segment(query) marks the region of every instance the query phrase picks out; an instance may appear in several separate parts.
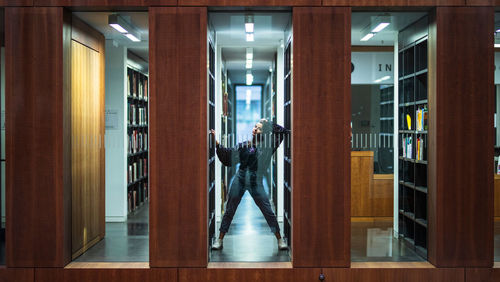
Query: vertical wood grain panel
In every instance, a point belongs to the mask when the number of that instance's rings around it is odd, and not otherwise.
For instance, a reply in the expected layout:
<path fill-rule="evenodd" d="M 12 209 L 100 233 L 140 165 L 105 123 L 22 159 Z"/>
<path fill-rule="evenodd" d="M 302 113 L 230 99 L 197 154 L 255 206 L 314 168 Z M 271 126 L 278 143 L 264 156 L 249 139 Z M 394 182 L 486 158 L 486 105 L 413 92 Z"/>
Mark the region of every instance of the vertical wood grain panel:
<path fill-rule="evenodd" d="M 293 8 L 293 100 L 292 147 L 293 227 L 293 267 L 348 267 L 350 263 L 350 158 L 351 151 L 349 138 L 351 107 L 350 75 L 351 9 L 326 7 L 320 8 Z"/>
<path fill-rule="evenodd" d="M 167 269 L 91 269 L 80 269 L 44 268 L 46 269 L 39 268 L 35 270 L 35 282 L 65 282 L 69 281 L 76 282 L 85 282 L 89 281 L 98 282 L 121 282 L 125 281 L 130 282 L 152 282 L 173 281 L 177 281 L 177 269 L 173 268 Z"/>
<path fill-rule="evenodd" d="M 365 6 L 371 7 L 386 6 L 410 7 L 421 6 L 462 6 L 466 5 L 466 0 L 323 0 L 323 5 L 328 6 L 350 6 L 354 7 Z M 487 0 L 477 0 L 480 1 L 489 1 Z"/>
<path fill-rule="evenodd" d="M 307 281 L 319 281 L 319 276 L 322 272 L 322 270 L 318 268 L 268 269 L 230 269 L 219 269 L 181 268 L 179 271 L 179 282 L 198 281 L 206 281 L 210 282 L 229 281 L 249 282 L 254 281 L 284 282 Z M 350 269 L 324 270 L 329 273 L 324 281 L 341 281 L 350 282 Z"/>
<path fill-rule="evenodd" d="M 323 1 L 319 0 L 178 0 L 178 5 L 181 6 L 321 6 Z"/>
<path fill-rule="evenodd" d="M 72 216 L 73 220 L 72 245 L 73 258 L 75 258 L 99 241 L 104 234 L 104 168 L 104 151 L 101 145 L 101 139 L 104 133 L 103 119 L 104 115 L 104 90 L 102 86 L 104 82 L 104 76 L 102 72 L 104 54 L 89 48 L 73 40 L 72 45 L 72 91 L 71 95 L 72 105 L 72 192 Z M 105 39 L 101 36 L 101 42 Z"/>
<path fill-rule="evenodd" d="M 466 269 L 466 282 L 493 282 L 500 281 L 500 268 L 492 268 L 494 269 L 488 268 L 468 268 L 470 269 Z"/>
<path fill-rule="evenodd" d="M 34 282 L 34 269 L 30 268 L 0 268 L 0 282 Z"/>
<path fill-rule="evenodd" d="M 138 7 L 161 6 L 177 6 L 177 0 L 16 0 L 19 1 L 30 1 L 36 6 L 46 6 L 85 7 Z"/>
<path fill-rule="evenodd" d="M 351 269 L 352 277 L 352 282 L 398 282 L 402 281 L 409 282 L 439 282 L 444 281 L 465 282 L 464 275 L 464 269 L 459 268 L 455 269 L 417 268 L 386 268 L 384 269 Z"/>
<path fill-rule="evenodd" d="M 207 13 L 206 8 L 154 8 L 149 9 L 150 45 L 150 180 L 151 195 L 150 206 L 150 263 L 152 267 L 205 267 L 207 263 L 207 157 L 208 153 L 207 102 L 206 86 L 207 82 Z"/>
<path fill-rule="evenodd" d="M 0 6 L 33 6 L 33 0 L 0 0 Z"/>
<path fill-rule="evenodd" d="M 372 216 L 373 203 L 372 202 L 371 193 L 373 182 L 373 152 L 351 152 L 351 217 L 359 216 L 364 217 Z"/>
<path fill-rule="evenodd" d="M 493 79 L 494 59 L 492 34 L 494 19 L 493 7 L 438 7 L 432 18 L 429 36 L 429 120 L 429 261 L 438 267 L 487 267 L 493 264 L 493 177 L 492 173 L 493 145 Z"/>
<path fill-rule="evenodd" d="M 8 267 L 53 267 L 65 265 L 69 260 L 66 243 L 68 235 L 65 226 L 65 198 L 70 196 L 63 190 L 63 112 L 63 8 L 6 8 L 6 154 L 7 164 L 6 168 L 7 230 L 6 254 Z"/>

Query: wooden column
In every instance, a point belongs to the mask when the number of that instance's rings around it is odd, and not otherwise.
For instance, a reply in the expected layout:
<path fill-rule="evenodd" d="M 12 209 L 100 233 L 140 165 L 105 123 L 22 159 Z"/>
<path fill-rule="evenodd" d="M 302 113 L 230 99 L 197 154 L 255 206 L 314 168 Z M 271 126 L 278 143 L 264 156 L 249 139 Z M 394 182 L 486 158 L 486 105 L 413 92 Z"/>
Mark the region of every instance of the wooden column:
<path fill-rule="evenodd" d="M 68 68 L 63 63 L 63 57 L 68 55 L 68 37 L 70 33 L 67 25 L 64 25 L 64 14 L 62 8 L 35 8 L 6 8 L 6 116 L 6 205 L 7 217 L 6 258 L 8 267 L 63 267 L 70 259 L 71 237 L 71 189 L 70 180 L 67 173 L 71 173 L 67 158 L 68 154 L 68 100 L 63 97 L 69 88 L 67 82 L 63 82 L 63 73 L 67 75 Z"/>
<path fill-rule="evenodd" d="M 293 237 L 293 267 L 350 267 L 350 157 L 351 151 L 349 138 L 351 107 L 350 77 L 351 43 L 351 8 L 316 7 L 293 8 L 293 50 L 292 137 Z"/>
<path fill-rule="evenodd" d="M 149 9 L 150 45 L 150 188 L 151 195 L 150 206 L 150 267 L 205 267 L 208 261 L 207 216 L 207 165 L 208 157 L 207 100 L 207 8 L 154 8 Z"/>
<path fill-rule="evenodd" d="M 428 202 L 429 222 L 429 249 L 428 260 L 437 267 L 491 267 L 493 262 L 493 155 L 494 59 L 493 46 L 494 12 L 492 7 L 437 7 L 431 19 L 429 33 L 429 155 L 429 198 Z"/>

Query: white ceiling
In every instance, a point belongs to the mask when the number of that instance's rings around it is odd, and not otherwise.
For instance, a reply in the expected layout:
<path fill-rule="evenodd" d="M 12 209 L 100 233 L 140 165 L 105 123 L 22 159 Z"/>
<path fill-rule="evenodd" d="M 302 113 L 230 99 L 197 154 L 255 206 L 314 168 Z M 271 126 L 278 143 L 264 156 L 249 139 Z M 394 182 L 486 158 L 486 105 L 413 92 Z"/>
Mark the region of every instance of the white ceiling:
<path fill-rule="evenodd" d="M 112 12 L 74 12 L 73 14 L 103 34 L 106 39 L 110 39 L 122 46 L 126 46 L 128 50 L 134 53 L 145 61 L 149 62 L 148 49 L 149 46 L 148 41 L 149 37 L 148 18 L 148 12 L 119 12 L 118 14 L 123 18 L 134 26 L 141 35 L 141 42 L 133 42 L 117 31 L 108 25 L 108 15 L 112 14 Z"/>
<path fill-rule="evenodd" d="M 274 60 L 277 49 L 280 45 L 280 40 L 284 40 L 285 30 L 289 27 L 291 20 L 291 14 L 287 12 L 264 13 L 252 12 L 254 19 L 254 42 L 247 42 L 244 25 L 245 23 L 245 13 L 237 12 L 217 12 L 208 14 L 211 28 L 216 32 L 216 36 L 217 44 L 222 48 L 222 56 L 225 61 L 229 76 L 233 84 L 245 84 L 246 76 L 246 70 L 245 66 L 246 60 L 246 47 L 253 47 L 253 55 L 252 74 L 254 77 L 254 84 L 265 84 L 269 73 L 269 68 Z"/>
<path fill-rule="evenodd" d="M 409 25 L 427 14 L 426 12 L 392 12 L 388 13 L 380 12 L 353 12 L 351 18 L 351 45 L 356 46 L 394 46 L 395 32 L 403 29 Z M 362 32 L 366 27 L 370 25 L 370 21 L 381 15 L 387 15 L 391 17 L 391 24 L 368 41 L 359 41 L 364 36 Z"/>

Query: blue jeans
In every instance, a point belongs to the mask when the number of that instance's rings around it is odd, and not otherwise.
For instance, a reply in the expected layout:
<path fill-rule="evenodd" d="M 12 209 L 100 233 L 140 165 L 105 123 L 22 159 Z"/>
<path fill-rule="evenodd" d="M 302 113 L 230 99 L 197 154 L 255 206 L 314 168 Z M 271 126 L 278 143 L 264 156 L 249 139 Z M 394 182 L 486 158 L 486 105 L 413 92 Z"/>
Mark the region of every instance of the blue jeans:
<path fill-rule="evenodd" d="M 246 170 L 242 170 L 238 170 L 236 178 L 230 188 L 226 208 L 219 231 L 225 233 L 227 233 L 237 208 L 246 190 L 248 190 L 254 201 L 263 214 L 271 230 L 271 232 L 276 233 L 280 231 L 276 216 L 273 211 L 269 200 L 264 190 L 262 183 L 262 178 L 258 176 L 256 172 L 252 171 L 248 171 L 250 178 L 250 185 L 246 185 L 245 176 Z"/>

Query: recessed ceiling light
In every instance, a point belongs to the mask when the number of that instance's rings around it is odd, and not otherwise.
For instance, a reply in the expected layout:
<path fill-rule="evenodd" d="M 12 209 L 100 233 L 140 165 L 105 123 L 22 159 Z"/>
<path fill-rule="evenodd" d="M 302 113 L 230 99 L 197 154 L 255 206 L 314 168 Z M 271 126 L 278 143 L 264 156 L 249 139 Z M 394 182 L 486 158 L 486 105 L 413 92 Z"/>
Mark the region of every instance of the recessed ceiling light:
<path fill-rule="evenodd" d="M 254 40 L 254 34 L 252 33 L 246 33 L 246 41 L 251 42 L 255 41 Z"/>

